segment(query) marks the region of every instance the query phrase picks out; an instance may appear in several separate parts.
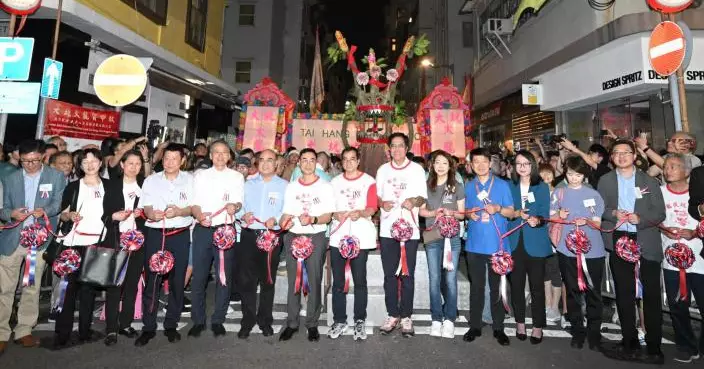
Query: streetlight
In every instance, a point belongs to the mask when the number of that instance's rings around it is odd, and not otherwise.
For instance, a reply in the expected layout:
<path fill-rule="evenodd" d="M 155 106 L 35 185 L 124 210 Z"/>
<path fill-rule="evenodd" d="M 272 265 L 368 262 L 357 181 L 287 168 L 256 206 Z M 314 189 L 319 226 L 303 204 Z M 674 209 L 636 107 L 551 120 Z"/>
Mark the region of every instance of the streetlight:
<path fill-rule="evenodd" d="M 420 97 L 419 104 L 425 96 L 426 92 L 427 69 L 430 68 L 434 67 L 434 65 L 430 60 L 429 58 L 425 58 L 421 60 L 421 78 Z"/>

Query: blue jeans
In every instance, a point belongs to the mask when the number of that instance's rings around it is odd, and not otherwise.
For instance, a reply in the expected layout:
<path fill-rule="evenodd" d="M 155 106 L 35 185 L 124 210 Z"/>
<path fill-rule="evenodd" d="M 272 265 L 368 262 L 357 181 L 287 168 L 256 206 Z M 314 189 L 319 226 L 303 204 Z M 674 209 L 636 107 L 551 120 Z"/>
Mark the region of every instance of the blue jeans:
<path fill-rule="evenodd" d="M 692 327 L 689 309 L 693 296 L 697 303 L 700 314 L 704 314 L 704 275 L 693 273 L 686 273 L 688 298 L 686 301 L 678 301 L 679 283 L 679 272 L 664 269 L 664 281 L 675 337 L 675 343 L 678 350 L 684 352 L 694 355 L 698 353 L 704 352 L 704 334 L 701 333 L 698 339 Z"/>
<path fill-rule="evenodd" d="M 455 237 L 450 240 L 452 258 L 452 262 L 454 267 L 452 271 L 443 270 L 444 246 L 444 239 L 440 239 L 426 244 L 426 253 L 429 276 L 430 307 L 432 320 L 442 322 L 443 318 L 455 322 L 457 315 L 457 274 L 459 255 L 461 248 L 461 242 L 459 237 Z"/>

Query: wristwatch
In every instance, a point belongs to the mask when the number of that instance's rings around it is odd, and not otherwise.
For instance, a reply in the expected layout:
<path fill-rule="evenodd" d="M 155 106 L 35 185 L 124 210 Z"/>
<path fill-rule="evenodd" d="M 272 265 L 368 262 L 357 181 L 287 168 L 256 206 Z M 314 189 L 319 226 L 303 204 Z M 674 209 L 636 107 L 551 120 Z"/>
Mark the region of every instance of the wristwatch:
<path fill-rule="evenodd" d="M 312 224 L 317 224 L 318 219 L 317 217 L 313 217 L 313 221 Z"/>
<path fill-rule="evenodd" d="M 650 147 L 645 147 L 645 148 L 641 150 L 645 153 L 647 153 L 650 149 Z"/>

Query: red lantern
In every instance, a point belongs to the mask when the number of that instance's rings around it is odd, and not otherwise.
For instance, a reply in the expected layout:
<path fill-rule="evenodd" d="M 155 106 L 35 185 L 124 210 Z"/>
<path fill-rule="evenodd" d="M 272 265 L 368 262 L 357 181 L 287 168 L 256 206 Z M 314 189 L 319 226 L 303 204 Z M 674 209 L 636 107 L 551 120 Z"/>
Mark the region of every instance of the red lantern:
<path fill-rule="evenodd" d="M 674 13 L 682 11 L 689 7 L 693 2 L 693 0 L 647 0 L 648 5 L 653 9 L 660 12 L 668 14 L 669 13 Z"/>
<path fill-rule="evenodd" d="M 41 5 L 41 0 L 0 0 L 0 9 L 1 9 L 10 14 L 24 16 L 32 14 L 38 10 Z"/>

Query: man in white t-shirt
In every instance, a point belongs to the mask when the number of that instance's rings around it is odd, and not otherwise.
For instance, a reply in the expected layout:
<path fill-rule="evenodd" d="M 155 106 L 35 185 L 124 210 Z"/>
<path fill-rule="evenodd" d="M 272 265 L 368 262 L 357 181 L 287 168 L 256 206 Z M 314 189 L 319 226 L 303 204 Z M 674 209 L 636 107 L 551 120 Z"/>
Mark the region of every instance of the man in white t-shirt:
<path fill-rule="evenodd" d="M 358 256 L 350 261 L 351 272 L 354 285 L 354 340 L 366 340 L 367 281 L 366 276 L 368 251 L 376 248 L 377 232 L 371 217 L 378 209 L 378 203 L 376 185 L 374 178 L 358 169 L 360 161 L 359 151 L 353 147 L 348 147 L 341 152 L 344 173 L 335 177 L 331 183 L 334 191 L 336 211 L 333 216 L 334 220 L 331 225 L 330 243 L 331 249 L 331 265 L 333 277 L 332 295 L 333 315 L 334 322 L 329 331 L 328 336 L 334 339 L 345 333 L 347 326 L 345 280 L 346 259 L 342 256 L 339 248 L 342 239 L 347 236 L 355 236 L 359 242 L 360 251 Z"/>
<path fill-rule="evenodd" d="M 149 176 L 143 184 L 139 208 L 143 208 L 147 220 L 145 224 L 148 229 L 145 239 L 145 260 L 146 286 L 143 291 L 143 324 L 142 333 L 135 342 L 135 346 L 144 346 L 155 337 L 157 326 L 157 312 L 159 308 L 159 293 L 164 279 L 169 278 L 169 295 L 166 315 L 163 323 L 164 333 L 170 342 L 178 342 L 181 337 L 177 330 L 183 306 L 185 275 L 189 259 L 189 228 L 192 223 L 191 208 L 193 197 L 193 178 L 191 174 L 179 170 L 185 160 L 185 156 L 180 146 L 172 143 L 165 147 L 162 161 L 164 170 Z M 161 251 L 163 233 L 166 233 L 164 249 L 174 255 L 174 267 L 165 277 L 152 272 L 149 267 L 149 260 L 156 252 Z"/>
<path fill-rule="evenodd" d="M 232 284 L 232 269 L 235 245 L 221 252 L 214 244 L 213 237 L 216 230 L 224 225 L 233 223 L 235 213 L 242 207 L 244 187 L 244 178 L 242 174 L 227 167 L 230 156 L 229 144 L 220 139 L 210 144 L 209 150 L 213 166 L 197 173 L 194 180 L 193 216 L 198 222 L 193 231 L 193 246 L 192 313 L 193 326 L 189 331 L 188 336 L 199 337 L 206 326 L 205 296 L 211 267 L 215 263 L 216 276 L 215 299 L 215 307 L 211 320 L 211 328 L 216 337 L 226 335 L 224 326 Z"/>
<path fill-rule="evenodd" d="M 322 294 L 321 285 L 328 241 L 326 235 L 327 225 L 330 221 L 335 210 L 333 191 L 330 183 L 325 181 L 315 174 L 317 155 L 314 149 L 303 149 L 300 154 L 299 165 L 303 174 L 298 180 L 288 183 L 284 197 L 284 206 L 280 224 L 282 228 L 289 231 L 284 237 L 287 273 L 288 277 L 287 318 L 286 327 L 280 335 L 279 341 L 287 341 L 298 331 L 301 302 L 301 292 L 305 294 L 305 289 L 301 285 L 306 278 L 297 278 L 298 260 L 291 254 L 291 247 L 293 240 L 300 236 L 308 237 L 312 240 L 313 248 L 311 255 L 304 261 L 309 284 L 309 290 L 305 322 L 308 333 L 308 341 L 319 341 L 318 323 L 322 307 L 321 300 Z M 297 292 L 297 280 L 300 284 Z"/>
<path fill-rule="evenodd" d="M 671 265 L 665 260 L 663 261 L 664 279 L 668 304 L 675 334 L 675 341 L 677 349 L 674 360 L 683 363 L 688 363 L 698 358 L 702 349 L 701 340 L 697 340 L 692 328 L 689 309 L 692 294 L 699 305 L 700 314 L 704 315 L 704 260 L 700 254 L 702 250 L 702 240 L 696 237 L 696 229 L 698 222 L 688 214 L 689 194 L 689 187 L 688 180 L 691 170 L 690 164 L 685 155 L 681 154 L 671 154 L 664 160 L 663 173 L 667 184 L 661 187 L 666 209 L 666 219 L 662 224 L 667 231 L 663 230 L 662 235 L 663 250 L 666 251 L 668 247 L 678 242 L 686 245 L 694 252 L 695 262 L 686 272 L 686 291 L 687 299 L 678 298 L 680 292 L 679 269 Z"/>
<path fill-rule="evenodd" d="M 405 336 L 413 336 L 414 332 L 411 316 L 413 311 L 414 285 L 414 276 L 416 257 L 420 236 L 420 231 L 418 225 L 418 209 L 427 201 L 427 188 L 425 178 L 425 172 L 419 164 L 409 161 L 406 156 L 409 148 L 409 138 L 403 133 L 394 133 L 389 136 L 388 143 L 391 154 L 391 161 L 381 166 L 378 170 L 376 178 L 378 196 L 381 207 L 380 234 L 381 256 L 384 273 L 384 281 L 385 299 L 388 316 L 380 329 L 382 334 L 390 334 L 401 322 L 401 333 Z M 405 241 L 405 261 L 402 252 L 401 243 L 390 236 L 392 225 L 400 218 L 405 219 L 413 228 L 413 233 L 410 240 Z M 402 272 L 397 275 L 400 262 L 407 265 L 407 276 Z M 398 295 L 399 279 L 401 283 L 400 300 Z"/>

